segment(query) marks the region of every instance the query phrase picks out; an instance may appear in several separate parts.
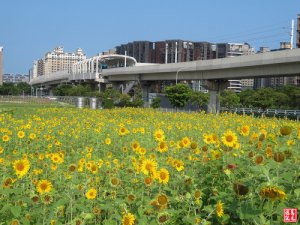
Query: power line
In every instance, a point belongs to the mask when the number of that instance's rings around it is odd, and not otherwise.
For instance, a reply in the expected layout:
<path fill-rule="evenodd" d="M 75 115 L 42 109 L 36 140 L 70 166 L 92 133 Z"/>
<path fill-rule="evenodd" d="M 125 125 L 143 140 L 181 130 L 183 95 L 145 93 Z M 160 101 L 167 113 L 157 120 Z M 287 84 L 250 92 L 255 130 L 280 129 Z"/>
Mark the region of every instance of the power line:
<path fill-rule="evenodd" d="M 289 28 L 285 25 L 287 25 L 288 21 L 286 19 L 286 21 L 278 23 L 277 25 L 273 25 L 263 26 L 251 29 L 249 29 L 246 31 L 240 32 L 233 34 L 226 35 L 220 36 L 215 36 L 210 39 L 216 40 L 235 39 L 240 39 L 244 37 L 245 37 L 246 40 L 249 41 L 249 36 L 251 37 L 250 40 L 256 40 L 260 38 L 268 38 L 279 35 L 287 35 L 290 33 L 285 31 L 281 31 L 285 28 Z M 271 35 L 262 36 L 258 36 L 261 34 L 267 34 L 269 33 Z M 285 26 L 282 26 L 284 24 Z"/>

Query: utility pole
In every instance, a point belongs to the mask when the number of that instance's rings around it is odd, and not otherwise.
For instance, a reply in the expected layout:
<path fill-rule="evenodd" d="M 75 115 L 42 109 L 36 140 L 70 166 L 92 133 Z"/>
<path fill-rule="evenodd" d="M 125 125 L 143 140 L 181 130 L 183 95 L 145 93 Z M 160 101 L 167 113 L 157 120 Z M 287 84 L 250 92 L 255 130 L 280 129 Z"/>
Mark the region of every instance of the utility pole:
<path fill-rule="evenodd" d="M 168 62 L 168 43 L 166 43 L 165 48 L 165 64 L 169 63 Z"/>
<path fill-rule="evenodd" d="M 291 35 L 290 33 L 291 38 L 290 41 L 290 49 L 292 50 L 293 49 L 293 45 L 294 33 L 294 19 L 292 19 L 291 30 Z"/>
<path fill-rule="evenodd" d="M 177 51 L 178 45 L 177 41 L 176 43 L 175 41 L 175 62 L 176 64 L 178 60 L 177 55 L 177 53 L 178 49 Z"/>

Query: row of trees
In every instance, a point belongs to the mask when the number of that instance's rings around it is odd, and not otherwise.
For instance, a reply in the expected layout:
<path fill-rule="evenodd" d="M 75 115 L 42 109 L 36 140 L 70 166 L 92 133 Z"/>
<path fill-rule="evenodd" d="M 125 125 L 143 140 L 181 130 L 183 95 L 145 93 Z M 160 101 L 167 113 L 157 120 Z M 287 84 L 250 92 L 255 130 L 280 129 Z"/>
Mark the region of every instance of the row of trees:
<path fill-rule="evenodd" d="M 256 90 L 245 90 L 238 94 L 233 92 L 234 91 L 227 90 L 222 93 L 220 97 L 221 106 L 229 108 L 237 107 L 258 108 L 262 108 L 263 110 L 267 108 L 290 109 L 300 109 L 300 88 L 296 86 L 283 86 L 275 89 L 271 88 L 264 88 Z"/>
<path fill-rule="evenodd" d="M 237 107 L 258 108 L 264 109 L 269 108 L 300 109 L 300 88 L 296 86 L 283 86 L 275 89 L 269 88 L 264 88 L 256 90 L 250 90 L 252 89 L 245 90 L 240 93 L 236 93 L 230 90 L 226 90 L 220 94 L 220 100 L 221 106 L 229 108 Z M 110 108 L 116 106 L 124 107 L 128 106 L 135 107 L 139 107 L 143 106 L 142 93 L 139 87 L 135 88 L 132 95 L 118 93 L 118 90 L 108 89 L 103 93 L 99 94 L 99 91 L 93 91 L 89 85 L 70 85 L 66 84 L 64 85 L 60 85 L 53 90 L 53 94 L 57 96 L 75 96 L 100 97 L 105 107 Z M 187 85 L 181 83 L 174 86 L 167 87 L 165 91 L 166 96 L 169 100 L 172 106 L 176 108 L 183 108 L 188 102 L 197 107 L 198 110 L 202 109 L 209 102 L 209 95 L 205 93 L 197 92 L 192 91 Z M 29 84 L 25 83 L 20 83 L 16 84 L 10 83 L 4 83 L 0 88 L 0 95 L 31 95 L 31 88 Z M 155 108 L 160 107 L 160 98 L 155 98 L 152 102 L 151 106 Z"/>
<path fill-rule="evenodd" d="M 90 85 L 82 85 L 80 84 L 78 85 L 62 84 L 53 89 L 53 94 L 56 96 L 75 96 L 94 97 L 99 97 L 99 95 L 98 91 L 93 91 Z"/>
<path fill-rule="evenodd" d="M 31 93 L 31 88 L 29 84 L 24 82 L 20 82 L 22 83 L 13 84 L 15 83 L 2 83 L 4 84 L 0 86 L 0 95 L 30 95 Z"/>
<path fill-rule="evenodd" d="M 226 90 L 221 93 L 220 98 L 220 105 L 229 108 L 238 107 L 257 108 L 261 108 L 264 110 L 268 108 L 289 109 L 300 109 L 300 88 L 296 86 L 283 86 L 275 89 L 271 88 L 264 88 L 256 90 L 250 90 L 252 89 L 245 90 L 240 93 L 236 93 L 231 90 Z M 200 92 L 194 92 L 186 85 L 182 84 L 178 84 L 174 86 L 167 87 L 165 92 L 170 102 L 173 106 L 177 108 L 181 108 L 185 106 L 188 101 L 190 101 L 192 105 L 196 105 L 199 110 L 208 103 L 209 97 L 208 95 Z"/>

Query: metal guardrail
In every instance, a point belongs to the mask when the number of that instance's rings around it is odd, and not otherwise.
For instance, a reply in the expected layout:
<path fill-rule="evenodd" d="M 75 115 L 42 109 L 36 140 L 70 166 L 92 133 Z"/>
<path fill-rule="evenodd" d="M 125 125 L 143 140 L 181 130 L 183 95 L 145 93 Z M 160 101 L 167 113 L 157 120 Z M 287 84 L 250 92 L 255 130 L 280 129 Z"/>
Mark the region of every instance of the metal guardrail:
<path fill-rule="evenodd" d="M 297 118 L 298 121 L 300 118 L 300 110 L 293 110 L 275 109 L 269 109 L 263 110 L 259 108 L 232 108 L 230 109 L 222 107 L 221 110 L 221 112 L 229 112 L 245 114 L 253 114 L 266 115 L 270 115 L 282 117 L 287 117 L 291 116 Z"/>
<path fill-rule="evenodd" d="M 43 104 L 48 104 L 53 102 L 48 98 L 43 97 L 29 96 L 23 95 L 25 96 L 12 96 L 7 95 L 3 96 L 0 96 L 0 103 L 26 103 Z"/>
<path fill-rule="evenodd" d="M 100 107 L 100 100 L 97 98 L 92 97 L 70 96 L 42 96 L 44 97 L 36 96 L 9 96 L 5 95 L 7 96 L 0 96 L 0 104 L 3 103 L 30 103 L 43 105 L 50 104 L 54 104 L 52 103 L 64 106 L 74 106 L 78 108 L 90 107 L 92 109 L 96 109 Z"/>

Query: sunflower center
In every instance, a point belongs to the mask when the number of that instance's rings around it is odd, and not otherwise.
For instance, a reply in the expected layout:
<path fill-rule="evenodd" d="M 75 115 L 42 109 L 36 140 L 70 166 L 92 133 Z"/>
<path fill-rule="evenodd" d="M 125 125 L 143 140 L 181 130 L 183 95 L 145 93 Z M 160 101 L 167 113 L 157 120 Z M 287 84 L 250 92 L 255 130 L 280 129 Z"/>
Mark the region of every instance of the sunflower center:
<path fill-rule="evenodd" d="M 18 163 L 16 167 L 18 171 L 23 171 L 25 167 L 26 166 L 22 163 L 19 163 L 19 165 Z"/>
<path fill-rule="evenodd" d="M 167 200 L 168 201 L 166 196 L 162 195 L 160 195 L 157 200 L 159 201 L 157 202 L 161 205 L 163 205 L 167 204 Z"/>
<path fill-rule="evenodd" d="M 47 183 L 42 183 L 40 186 L 40 187 L 42 190 L 46 190 L 48 186 Z"/>
<path fill-rule="evenodd" d="M 169 218 L 165 215 L 163 215 L 159 217 L 159 222 L 162 223 L 166 222 L 168 219 Z"/>
<path fill-rule="evenodd" d="M 124 225 L 129 225 L 130 223 L 130 219 L 126 217 L 124 220 L 124 224 L 123 222 Z"/>
<path fill-rule="evenodd" d="M 160 178 L 163 180 L 166 179 L 167 176 L 165 172 L 161 172 L 160 174 Z"/>
<path fill-rule="evenodd" d="M 146 169 L 150 171 L 152 169 L 152 165 L 149 163 L 147 164 L 146 165 Z"/>
<path fill-rule="evenodd" d="M 226 141 L 228 142 L 232 142 L 233 140 L 233 136 L 229 135 L 226 136 Z"/>

